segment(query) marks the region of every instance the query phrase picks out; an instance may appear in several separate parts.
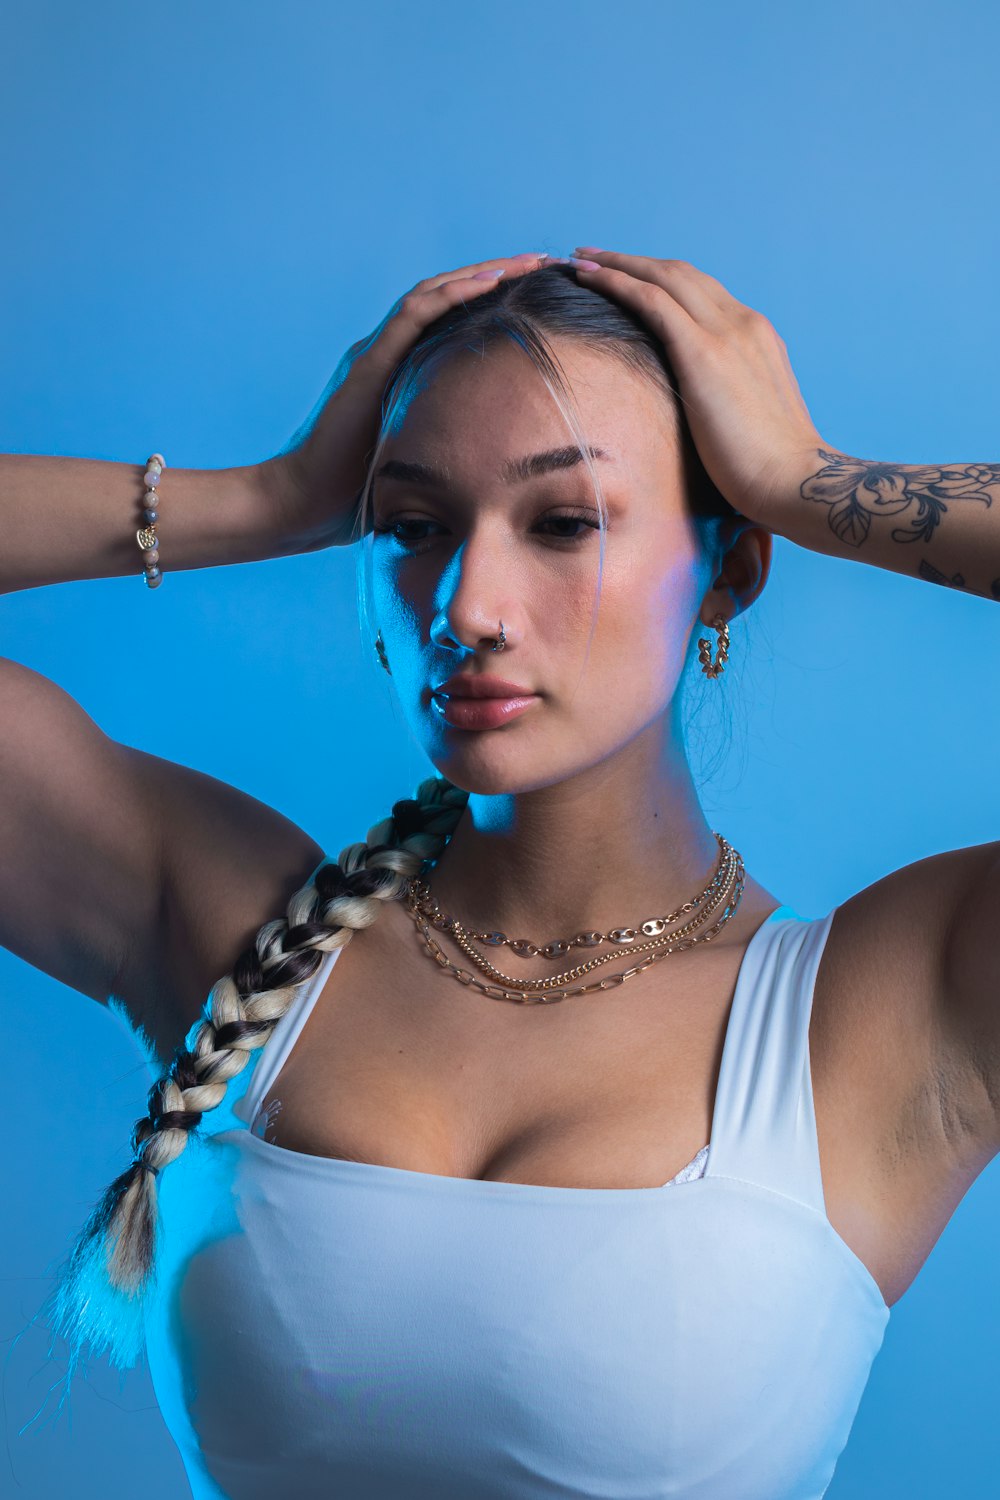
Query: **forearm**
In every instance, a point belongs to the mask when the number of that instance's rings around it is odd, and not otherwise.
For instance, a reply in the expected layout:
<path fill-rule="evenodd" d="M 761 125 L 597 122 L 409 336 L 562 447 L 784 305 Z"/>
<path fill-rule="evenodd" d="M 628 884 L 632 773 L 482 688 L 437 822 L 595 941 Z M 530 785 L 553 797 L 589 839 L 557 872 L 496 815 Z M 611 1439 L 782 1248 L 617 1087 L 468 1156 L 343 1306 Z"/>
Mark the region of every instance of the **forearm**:
<path fill-rule="evenodd" d="M 798 492 L 773 503 L 766 522 L 768 528 L 798 544 L 826 554 L 856 560 L 1000 601 L 1000 464 L 907 465 L 867 461 L 821 447 Z"/>
<path fill-rule="evenodd" d="M 0 455 L 0 594 L 66 581 L 144 575 L 135 532 L 143 526 L 144 464 L 33 455 Z M 272 467 L 264 464 L 218 470 L 165 469 L 161 480 L 157 527 L 162 573 L 254 561 L 297 551 L 295 543 L 284 536 L 283 513 Z"/>

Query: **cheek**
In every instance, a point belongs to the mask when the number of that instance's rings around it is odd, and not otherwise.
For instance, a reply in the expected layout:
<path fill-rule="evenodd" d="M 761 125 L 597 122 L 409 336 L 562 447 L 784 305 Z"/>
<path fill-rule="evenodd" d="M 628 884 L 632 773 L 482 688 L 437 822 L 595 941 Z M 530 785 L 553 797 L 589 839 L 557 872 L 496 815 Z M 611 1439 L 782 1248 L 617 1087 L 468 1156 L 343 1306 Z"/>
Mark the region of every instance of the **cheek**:
<path fill-rule="evenodd" d="M 673 693 L 684 666 L 685 656 L 698 605 L 697 580 L 692 567 L 679 560 L 676 567 L 633 567 L 617 576 L 604 575 L 596 630 L 590 652 L 589 680 L 606 704 L 642 718 L 663 708 Z M 589 598 L 578 625 L 578 638 L 584 641 L 590 625 Z"/>
<path fill-rule="evenodd" d="M 421 615 L 425 602 L 433 597 L 436 577 L 429 568 L 420 568 L 418 559 L 394 556 L 388 546 L 374 549 L 370 566 L 371 592 L 374 607 L 386 616 L 404 616 L 411 619 Z"/>
<path fill-rule="evenodd" d="M 640 657 L 649 652 L 664 653 L 668 656 L 681 651 L 696 609 L 696 580 L 691 565 L 681 559 L 672 567 L 640 561 L 613 575 L 606 571 L 602 587 L 598 633 L 621 647 L 631 646 Z"/>
<path fill-rule="evenodd" d="M 373 596 L 383 601 L 386 608 L 398 610 L 411 619 L 429 622 L 462 582 L 463 572 L 454 551 L 438 545 L 408 555 L 389 544 L 384 543 L 372 553 Z M 519 604 L 524 602 L 528 576 L 510 591 Z"/>
<path fill-rule="evenodd" d="M 421 603 L 397 567 L 382 565 L 375 561 L 369 576 L 369 621 L 372 631 L 381 630 L 387 643 L 392 641 L 391 652 L 394 674 L 398 676 L 405 670 L 405 661 L 412 645 L 419 641 L 427 628 Z"/>

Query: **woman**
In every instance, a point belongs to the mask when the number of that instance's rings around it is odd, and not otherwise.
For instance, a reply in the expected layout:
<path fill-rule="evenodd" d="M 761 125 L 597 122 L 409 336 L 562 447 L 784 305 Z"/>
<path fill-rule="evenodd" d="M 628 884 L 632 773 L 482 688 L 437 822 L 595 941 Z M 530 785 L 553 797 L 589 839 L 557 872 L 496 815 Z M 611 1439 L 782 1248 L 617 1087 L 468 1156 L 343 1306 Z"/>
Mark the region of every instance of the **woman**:
<path fill-rule="evenodd" d="M 64 693 L 24 667 L 4 662 L 2 941 L 45 971 L 102 1001 L 117 997 L 163 1068 L 132 1138 L 133 1160 L 94 1210 L 48 1311 L 76 1359 L 86 1343 L 127 1368 L 146 1345 L 157 1394 L 197 1496 L 412 1496 L 812 1498 L 826 1490 L 890 1316 L 964 1192 L 997 1151 L 1000 1036 L 991 922 L 1000 905 L 1000 843 L 958 850 L 897 870 L 820 918 L 802 918 L 752 878 L 730 842 L 706 824 L 688 762 L 678 706 L 696 648 L 706 691 L 721 691 L 730 623 L 766 585 L 774 532 L 813 549 L 1000 598 L 999 467 L 870 464 L 829 448 L 813 425 L 775 329 L 694 266 L 585 248 L 563 264 L 523 255 L 424 280 L 344 359 L 315 413 L 281 456 L 252 469 L 176 474 L 153 455 L 138 542 L 149 584 L 160 584 L 159 490 L 165 498 L 164 567 L 204 567 L 357 542 L 376 653 L 437 773 L 334 862 L 304 831 L 230 786 L 109 741 Z M 5 589 L 132 572 L 138 557 L 124 521 L 137 479 L 132 466 L 13 456 L 4 460 Z"/>

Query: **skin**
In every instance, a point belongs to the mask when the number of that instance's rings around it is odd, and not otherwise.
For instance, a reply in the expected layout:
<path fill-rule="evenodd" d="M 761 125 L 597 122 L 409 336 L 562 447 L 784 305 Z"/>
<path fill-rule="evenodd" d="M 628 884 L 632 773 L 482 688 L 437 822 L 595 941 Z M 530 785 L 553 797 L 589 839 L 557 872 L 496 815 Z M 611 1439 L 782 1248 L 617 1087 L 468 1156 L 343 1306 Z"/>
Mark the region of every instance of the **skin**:
<path fill-rule="evenodd" d="M 766 580 L 772 533 L 837 556 L 854 556 L 857 531 L 845 532 L 839 488 L 831 510 L 828 472 L 859 467 L 822 439 L 801 397 L 784 344 L 770 323 L 693 266 L 597 251 L 604 268 L 579 275 L 639 315 L 662 340 L 679 383 L 691 432 L 708 474 L 744 520 L 703 570 L 682 524 L 677 460 L 654 403 L 644 424 L 631 418 L 651 397 L 577 347 L 559 347 L 589 441 L 610 447 L 628 433 L 636 440 L 608 500 L 627 495 L 623 521 L 612 514 L 602 601 L 591 659 L 580 676 L 597 564 L 582 571 L 587 543 L 560 570 L 499 476 L 502 461 L 566 440 L 543 390 L 489 360 L 442 373 L 412 401 L 387 451 L 401 462 L 450 462 L 448 492 L 378 489 L 379 524 L 418 514 L 435 523 L 411 556 L 379 540 L 375 606 L 405 715 L 438 769 L 471 790 L 470 815 L 459 826 L 432 882 L 442 905 L 473 925 L 546 938 L 648 909 L 654 888 L 666 902 L 690 899 L 715 866 L 670 712 L 692 627 L 749 606 Z M 747 940 L 777 900 L 749 878 L 739 912 L 711 947 L 672 957 L 668 981 L 653 969 L 631 980 L 618 1007 L 451 1005 L 396 907 L 346 951 L 328 985 L 337 992 L 310 1018 L 312 1046 L 285 1065 L 283 1141 L 299 1149 L 463 1176 L 594 1185 L 662 1183 L 708 1137 L 713 1086 L 733 981 Z M 907 1289 L 968 1186 L 997 1151 L 995 1094 L 983 1085 L 984 1031 L 992 1038 L 989 931 L 997 845 L 931 855 L 840 902 L 816 978 L 809 1042 L 826 1211 L 835 1230 L 870 1270 L 890 1305 Z M 430 687 L 458 665 L 497 670 L 488 648 L 503 617 L 509 639 L 502 673 L 544 694 L 536 710 L 499 731 L 469 737 L 442 731 L 425 698 Z M 978 500 L 953 504 L 941 572 L 953 556 L 981 554 L 984 579 L 997 576 L 994 533 Z M 864 534 L 865 561 L 908 572 L 915 555 L 879 524 Z M 582 499 L 565 473 L 537 494 L 553 510 Z M 360 993 L 379 1000 L 360 1022 L 335 1001 Z M 432 283 L 409 304 L 444 293 Z"/>
<path fill-rule="evenodd" d="M 678 688 L 695 630 L 717 644 L 710 622 L 720 612 L 730 621 L 755 601 L 769 576 L 772 536 L 765 526 L 727 519 L 720 552 L 706 557 L 686 503 L 672 398 L 614 357 L 573 340 L 553 339 L 553 348 L 573 391 L 586 441 L 608 455 L 596 462 L 609 515 L 595 636 L 586 655 L 598 583 L 598 507 L 584 463 L 511 483 L 501 474 L 507 461 L 576 444 L 539 375 L 516 346 L 496 343 L 485 358 L 453 355 L 417 390 L 384 448 L 373 490 L 374 604 L 402 709 L 412 731 L 439 772 L 471 792 L 468 809 L 432 876 L 432 888 L 446 910 L 460 910 L 465 923 L 520 934 L 555 936 L 659 915 L 697 894 L 717 869 L 720 849 L 699 803 L 681 736 Z M 499 675 L 541 696 L 529 713 L 492 731 L 461 731 L 444 722 L 430 701 L 431 689 L 455 671 Z M 381 471 L 394 463 L 427 465 L 447 479 L 431 486 Z M 490 650 L 502 618 L 508 642 L 502 656 Z M 705 691 L 724 691 L 723 682 L 705 680 Z M 576 511 L 586 519 L 555 522 Z"/>
<path fill-rule="evenodd" d="M 615 456 L 603 467 L 612 514 L 597 631 L 584 661 L 597 578 L 596 538 L 577 546 L 545 537 L 541 518 L 594 501 L 579 469 L 515 488 L 499 483 L 503 461 L 568 442 L 565 429 L 533 371 L 498 347 L 487 360 L 441 370 L 407 410 L 387 456 L 450 464 L 447 492 L 378 493 L 378 502 L 433 521 L 430 544 L 408 555 L 379 538 L 376 606 L 405 714 L 436 765 L 474 794 L 441 864 L 436 894 L 469 923 L 547 937 L 663 911 L 698 892 L 717 863 L 683 758 L 672 712 L 692 630 L 750 606 L 766 578 L 771 537 L 997 598 L 1000 466 L 875 464 L 832 449 L 810 420 L 781 339 L 768 321 L 690 264 L 598 251 L 600 269 L 576 268 L 582 280 L 635 312 L 665 345 L 701 461 L 739 516 L 716 559 L 700 559 L 685 521 L 671 413 L 661 394 L 592 351 L 559 345 L 588 439 Z M 633 978 L 612 1005 L 478 1005 L 427 961 L 398 902 L 347 945 L 279 1079 L 283 1142 L 297 1150 L 469 1177 L 584 1186 L 661 1185 L 707 1140 L 727 1011 L 746 942 L 778 900 L 748 878 L 740 908 L 718 938 Z M 1 663 L 0 942 L 45 972 L 106 1004 L 114 998 L 166 1063 L 211 989 L 314 870 L 325 849 L 273 808 L 212 777 L 108 739 L 65 691 L 19 663 Z M 996 946 L 1000 841 L 935 854 L 892 872 L 838 904 L 816 977 L 809 1041 L 826 1210 L 832 1226 L 870 1269 L 890 1304 L 908 1287 L 963 1194 L 1000 1148 L 1000 1040 Z M 171 506 L 174 566 L 198 567 L 346 542 L 386 378 L 430 321 L 489 285 L 482 272 L 529 273 L 537 256 L 431 276 L 402 297 L 376 331 L 346 353 L 312 419 L 286 454 L 225 478 L 174 470 Z M 131 572 L 119 518 L 135 486 L 133 467 L 15 455 L 4 459 L 4 496 L 14 516 L 60 515 L 67 472 L 87 531 L 33 523 L 4 554 L 6 586 Z M 443 730 L 426 694 L 448 671 L 473 665 L 538 689 L 542 703 L 500 731 L 465 736 Z M 502 663 L 489 649 L 502 617 L 509 637 Z M 217 515 L 236 539 L 221 555 Z"/>

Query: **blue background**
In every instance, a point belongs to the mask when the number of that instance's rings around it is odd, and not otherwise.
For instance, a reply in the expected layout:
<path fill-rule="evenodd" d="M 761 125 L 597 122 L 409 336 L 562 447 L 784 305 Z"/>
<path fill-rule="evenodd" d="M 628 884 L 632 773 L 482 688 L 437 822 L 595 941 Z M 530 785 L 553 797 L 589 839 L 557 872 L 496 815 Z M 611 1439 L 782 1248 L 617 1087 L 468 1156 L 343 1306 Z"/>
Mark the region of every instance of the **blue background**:
<path fill-rule="evenodd" d="M 991 3 L 636 3 L 527 6 L 277 3 L 127 4 L 8 0 L 3 23 L 0 447 L 139 462 L 156 447 L 177 467 L 220 467 L 262 459 L 281 447 L 315 401 L 345 347 L 371 329 L 398 295 L 422 276 L 496 254 L 588 243 L 691 260 L 766 313 L 783 336 L 815 423 L 831 445 L 859 456 L 909 462 L 997 461 L 997 10 Z M 737 731 L 732 752 L 704 789 L 706 813 L 740 849 L 755 876 L 801 913 L 816 916 L 891 870 L 935 852 L 1000 837 L 995 604 L 957 591 L 810 552 L 777 537 L 771 579 L 759 603 L 735 625 L 727 687 Z M 431 771 L 406 732 L 356 615 L 353 548 L 173 575 L 154 596 L 135 578 L 60 585 L 0 598 L 2 652 L 56 679 L 113 737 L 222 777 L 280 808 L 335 854 Z M 2 1180 L 3 1494 L 175 1500 L 187 1487 L 143 1370 L 120 1384 L 106 1366 L 75 1386 L 70 1421 L 19 1434 L 63 1366 L 45 1364 L 45 1334 L 25 1326 L 49 1286 L 45 1276 L 105 1184 L 122 1168 L 148 1083 L 140 1053 L 114 1015 L 2 952 Z M 830 1495 L 836 1500 L 995 1494 L 1000 1448 L 996 1418 L 998 1182 L 995 1162 L 968 1193 L 913 1286 L 897 1306 Z"/>

